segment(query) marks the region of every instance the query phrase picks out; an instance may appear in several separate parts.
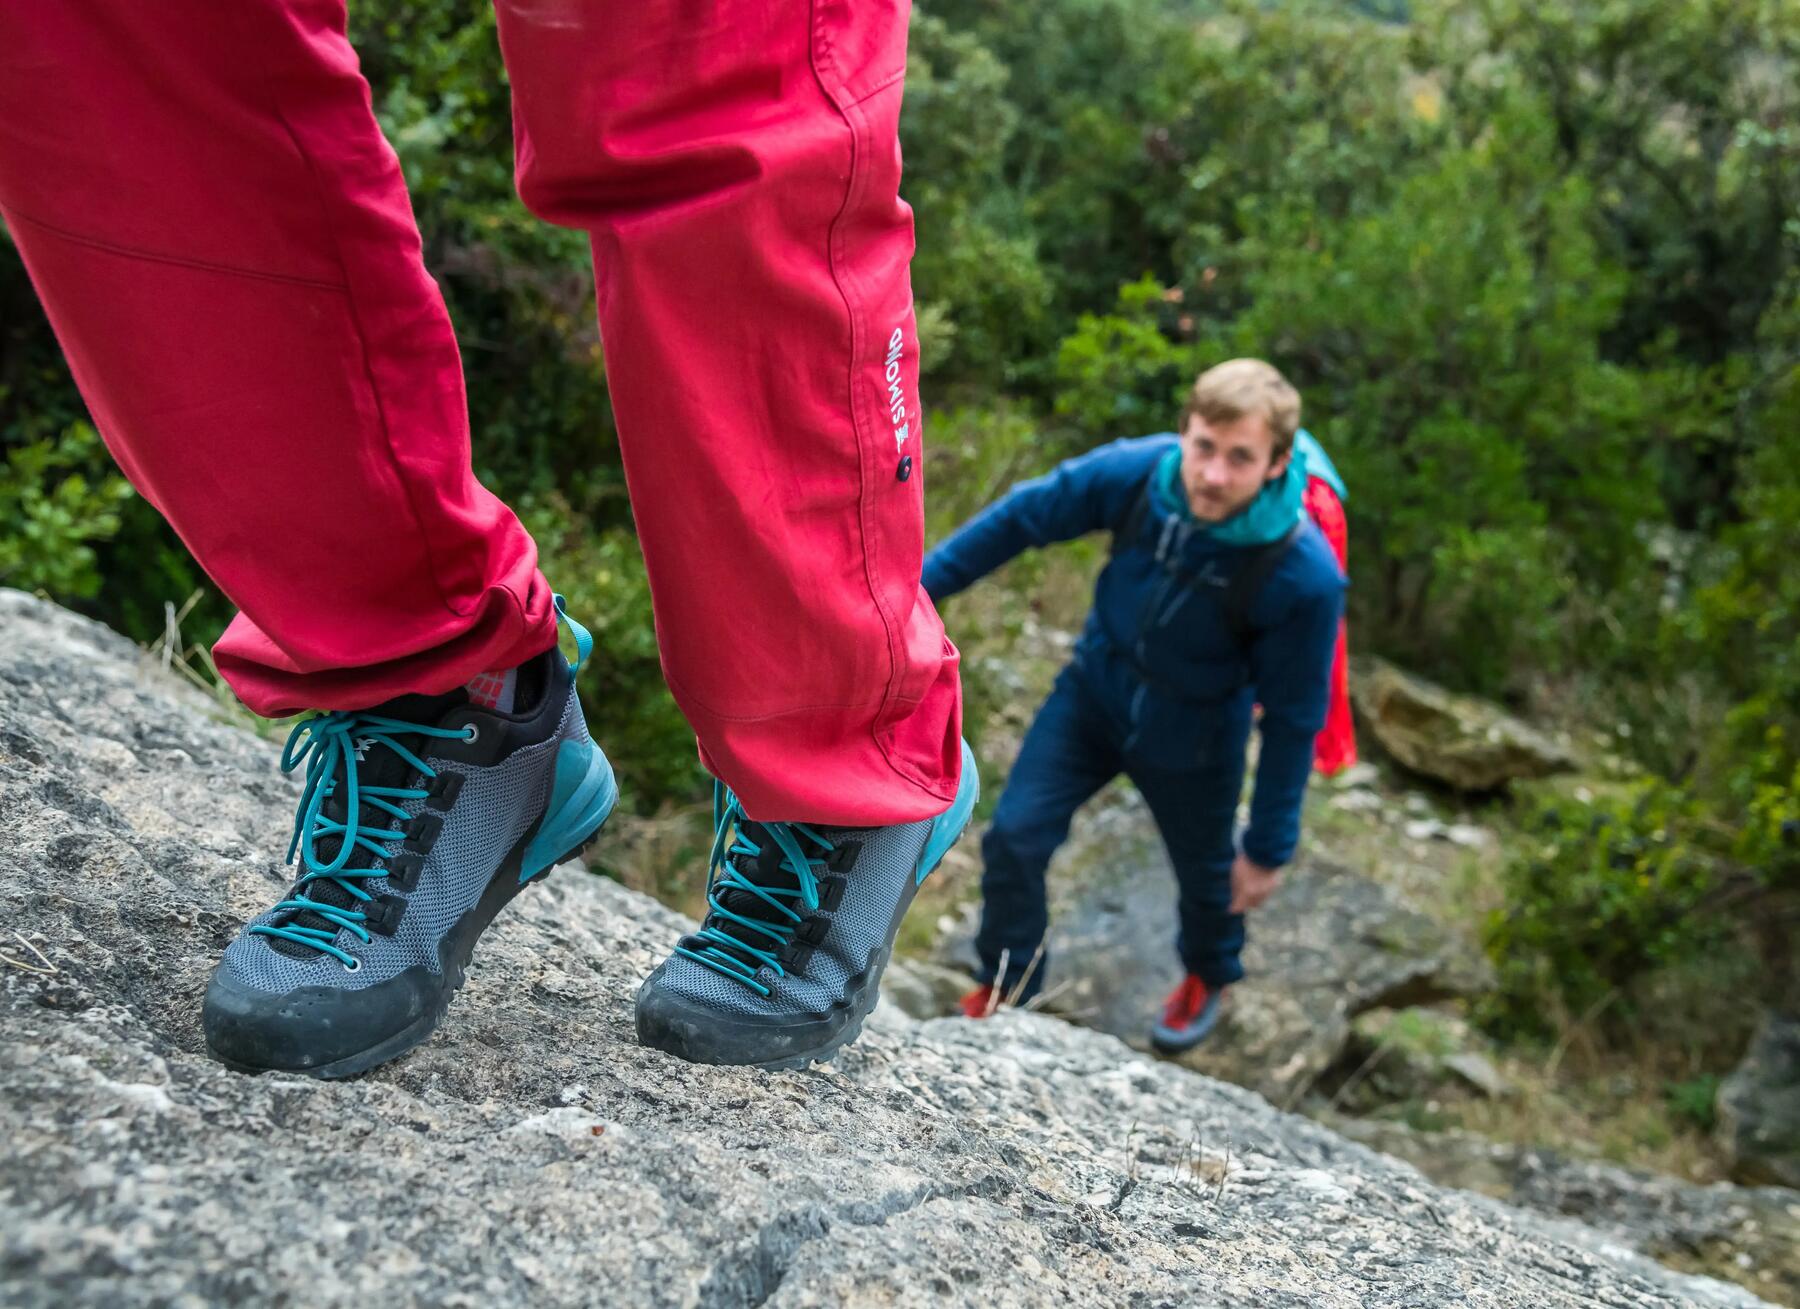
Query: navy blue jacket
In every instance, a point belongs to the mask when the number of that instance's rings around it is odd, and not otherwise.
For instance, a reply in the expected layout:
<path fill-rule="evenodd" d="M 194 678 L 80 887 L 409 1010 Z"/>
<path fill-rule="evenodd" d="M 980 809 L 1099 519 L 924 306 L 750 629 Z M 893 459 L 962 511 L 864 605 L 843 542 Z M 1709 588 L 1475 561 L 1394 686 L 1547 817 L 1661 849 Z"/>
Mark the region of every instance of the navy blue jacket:
<path fill-rule="evenodd" d="M 1274 868 L 1291 859 L 1298 838 L 1300 807 L 1313 759 L 1313 743 L 1326 718 L 1330 672 L 1346 584 L 1330 547 L 1310 520 L 1256 594 L 1248 614 L 1252 636 L 1246 648 L 1231 633 L 1223 609 L 1224 586 L 1248 552 L 1216 542 L 1193 521 L 1152 506 L 1132 541 L 1121 542 L 1097 580 L 1095 602 L 1074 653 L 1077 672 L 1117 731 L 1125 757 L 1134 763 L 1154 768 L 1235 771 L 1244 756 L 1254 703 L 1262 704 L 1260 755 L 1243 851 L 1257 863 Z M 1122 526 L 1157 461 L 1179 441 L 1172 433 L 1118 440 L 1063 463 L 1048 474 L 1019 484 L 932 551 L 924 563 L 922 583 L 935 602 L 952 596 L 1024 550 Z M 1164 560 L 1192 585 L 1176 580 Z"/>

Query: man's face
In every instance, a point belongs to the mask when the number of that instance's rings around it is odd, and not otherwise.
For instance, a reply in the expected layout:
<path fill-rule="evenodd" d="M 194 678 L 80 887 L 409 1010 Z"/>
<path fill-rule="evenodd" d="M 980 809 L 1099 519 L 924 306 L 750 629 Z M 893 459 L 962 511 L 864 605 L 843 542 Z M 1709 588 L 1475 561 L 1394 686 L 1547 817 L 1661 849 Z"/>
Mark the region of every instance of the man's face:
<path fill-rule="evenodd" d="M 1189 417 L 1182 435 L 1182 480 L 1192 513 L 1203 522 L 1221 522 L 1246 508 L 1268 481 L 1284 475 L 1292 452 L 1285 453 L 1277 460 L 1272 457 L 1273 435 L 1264 416 L 1251 414 L 1229 422 L 1214 423 L 1196 415 Z"/>

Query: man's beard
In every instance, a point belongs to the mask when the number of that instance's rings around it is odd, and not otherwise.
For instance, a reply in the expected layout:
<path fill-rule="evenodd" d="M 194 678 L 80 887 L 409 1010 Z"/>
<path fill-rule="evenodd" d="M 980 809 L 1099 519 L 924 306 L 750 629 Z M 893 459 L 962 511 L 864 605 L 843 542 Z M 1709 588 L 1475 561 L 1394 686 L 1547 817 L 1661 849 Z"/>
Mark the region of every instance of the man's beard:
<path fill-rule="evenodd" d="M 1255 497 L 1255 493 L 1236 501 L 1222 495 L 1215 496 L 1202 492 L 1197 496 L 1190 494 L 1188 502 L 1196 517 L 1207 522 L 1221 522 L 1246 508 Z"/>

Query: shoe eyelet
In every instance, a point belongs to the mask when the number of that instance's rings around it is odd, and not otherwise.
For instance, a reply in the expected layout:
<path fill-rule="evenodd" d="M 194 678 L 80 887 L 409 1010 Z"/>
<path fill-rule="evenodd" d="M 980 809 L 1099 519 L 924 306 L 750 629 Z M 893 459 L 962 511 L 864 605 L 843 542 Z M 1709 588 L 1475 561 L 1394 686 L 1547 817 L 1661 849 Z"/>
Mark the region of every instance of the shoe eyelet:
<path fill-rule="evenodd" d="M 362 965 L 360 960 L 352 956 L 352 964 L 341 964 L 341 966 L 347 973 L 358 973 L 361 969 Z"/>
<path fill-rule="evenodd" d="M 466 726 L 463 733 L 463 739 L 468 743 L 474 743 L 479 740 L 480 734 L 479 726 L 471 723 Z"/>

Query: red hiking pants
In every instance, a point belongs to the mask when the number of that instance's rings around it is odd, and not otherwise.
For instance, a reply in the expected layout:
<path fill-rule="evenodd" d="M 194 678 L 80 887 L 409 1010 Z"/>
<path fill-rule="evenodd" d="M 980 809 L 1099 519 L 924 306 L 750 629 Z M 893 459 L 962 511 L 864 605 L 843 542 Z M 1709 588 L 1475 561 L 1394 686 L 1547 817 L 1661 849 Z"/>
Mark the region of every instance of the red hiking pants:
<path fill-rule="evenodd" d="M 960 771 L 958 657 L 919 581 L 923 537 L 917 354 L 909 279 L 912 213 L 897 196 L 907 0 L 692 1 L 498 0 L 501 41 L 513 86 L 518 190 L 538 215 L 590 233 L 608 374 L 669 687 L 698 734 L 702 759 L 761 818 L 856 824 L 915 820 L 946 808 Z M 399 165 L 378 127 L 345 30 L 344 0 L 11 0 L 0 8 L 0 205 L 100 430 L 134 485 L 162 512 L 240 612 L 215 650 L 222 675 L 257 713 L 367 706 L 404 691 L 439 692 L 548 648 L 556 625 L 534 544 L 513 514 L 473 477 L 459 354 L 439 291 L 427 272 Z"/>

